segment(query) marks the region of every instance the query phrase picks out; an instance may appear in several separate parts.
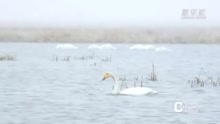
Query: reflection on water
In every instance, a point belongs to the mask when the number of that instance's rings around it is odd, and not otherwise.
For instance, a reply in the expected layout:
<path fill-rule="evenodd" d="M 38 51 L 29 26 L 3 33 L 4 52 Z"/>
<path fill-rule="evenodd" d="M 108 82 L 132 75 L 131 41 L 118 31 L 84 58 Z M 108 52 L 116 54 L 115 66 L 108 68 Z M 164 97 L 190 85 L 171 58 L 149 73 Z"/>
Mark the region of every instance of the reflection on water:
<path fill-rule="evenodd" d="M 25 44 L 7 43 L 0 43 L 0 53 L 5 53 L 16 56 L 16 61 L 0 61 L 0 123 L 9 124 L 15 123 L 18 124 L 28 124 L 51 123 L 56 124 L 65 123 L 69 124 L 76 123 L 126 123 L 130 124 L 137 123 L 195 123 L 206 124 L 210 122 L 216 123 L 220 123 L 219 117 L 220 111 L 219 87 L 209 87 L 191 88 L 186 81 L 196 76 L 202 66 L 210 75 L 218 77 L 220 74 L 219 68 L 220 64 L 220 45 L 155 45 L 155 47 L 166 47 L 172 51 L 168 51 L 157 52 L 153 50 L 129 50 L 133 45 L 128 44 L 122 45 L 118 44 L 113 46 L 118 49 L 111 50 L 99 49 L 87 49 L 92 44 L 73 44 L 79 49 L 56 49 L 56 44 L 39 44 L 29 43 Z M 134 96 L 110 95 L 112 89 L 113 81 L 109 79 L 104 82 L 101 81 L 104 72 L 109 71 L 117 75 L 147 75 L 151 73 L 153 63 L 157 69 L 158 82 L 148 82 L 142 85 L 158 90 L 159 94 L 152 96 Z M 198 103 L 198 112 L 190 112 L 178 113 L 174 111 L 174 104 L 177 102 Z M 70 61 L 53 61 L 56 56 L 62 59 L 70 55 Z M 74 59 L 74 57 L 81 57 L 94 54 L 93 59 Z M 109 57 L 111 57 L 111 61 L 101 61 Z"/>

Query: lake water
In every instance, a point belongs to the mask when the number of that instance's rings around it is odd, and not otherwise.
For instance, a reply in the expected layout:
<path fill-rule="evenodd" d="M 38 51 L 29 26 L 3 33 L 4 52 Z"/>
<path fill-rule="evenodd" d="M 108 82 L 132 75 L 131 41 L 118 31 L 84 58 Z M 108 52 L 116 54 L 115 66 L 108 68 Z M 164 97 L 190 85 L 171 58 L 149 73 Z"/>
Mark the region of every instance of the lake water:
<path fill-rule="evenodd" d="M 94 124 L 120 124 L 124 123 L 129 124 L 140 123 L 138 124 L 176 123 L 180 124 L 191 123 L 205 124 L 212 123 L 220 123 L 220 86 L 214 87 L 208 84 L 203 87 L 192 87 L 186 82 L 197 76 L 201 68 L 205 70 L 207 74 L 216 79 L 220 76 L 220 45 L 171 45 L 163 44 L 153 45 L 157 48 L 162 47 L 168 48 L 172 51 L 162 51 L 158 52 L 154 50 L 132 50 L 128 49 L 135 44 L 112 44 L 116 49 L 112 50 L 102 49 L 88 49 L 89 44 L 74 44 L 79 49 L 68 49 L 56 48 L 57 43 L 0 43 L 0 54 L 9 54 L 16 57 L 16 61 L 0 61 L 0 124 Z M 128 75 L 131 79 L 138 75 L 149 75 L 152 71 L 152 64 L 154 64 L 158 80 L 157 82 L 148 81 L 142 85 L 158 91 L 158 95 L 142 96 L 133 96 L 111 95 L 113 82 L 110 78 L 105 81 L 101 81 L 105 72 L 110 72 L 116 75 Z M 174 110 L 175 104 L 184 104 L 185 108 L 179 106 Z M 131 81 L 126 83 L 132 88 L 133 82 Z M 69 61 L 62 60 L 69 55 Z M 94 58 L 86 58 L 91 55 Z M 181 112 L 174 111 L 177 110 L 184 110 Z"/>

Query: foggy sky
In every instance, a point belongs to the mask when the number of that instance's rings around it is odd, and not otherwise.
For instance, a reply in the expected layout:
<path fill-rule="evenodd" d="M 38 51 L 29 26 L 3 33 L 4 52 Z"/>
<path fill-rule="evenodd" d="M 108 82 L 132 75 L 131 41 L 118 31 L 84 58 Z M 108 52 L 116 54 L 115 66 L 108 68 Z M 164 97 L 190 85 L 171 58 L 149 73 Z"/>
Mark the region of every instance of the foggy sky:
<path fill-rule="evenodd" d="M 219 16 L 220 8 L 220 2 L 216 0 L 181 0 L 183 1 L 177 0 L 0 0 L 0 26 L 20 25 L 27 26 L 93 26 L 157 26 L 220 26 L 220 14 Z M 191 19 L 185 20 L 181 19 L 183 9 L 205 9 L 206 19 Z"/>

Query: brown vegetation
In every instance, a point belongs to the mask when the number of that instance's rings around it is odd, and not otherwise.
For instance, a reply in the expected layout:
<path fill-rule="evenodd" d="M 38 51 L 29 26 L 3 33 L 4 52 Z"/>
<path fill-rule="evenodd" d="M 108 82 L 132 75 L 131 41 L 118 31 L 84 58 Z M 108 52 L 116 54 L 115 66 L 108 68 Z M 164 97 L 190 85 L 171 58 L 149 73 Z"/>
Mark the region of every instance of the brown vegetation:
<path fill-rule="evenodd" d="M 100 29 L 92 28 L 72 28 L 68 29 L 64 28 L 0 28 L 0 42 L 60 42 L 83 43 L 220 43 L 220 28 L 163 28 L 104 28 Z"/>
<path fill-rule="evenodd" d="M 220 86 L 220 77 L 217 77 L 217 79 L 215 79 L 212 77 L 208 75 L 207 74 L 203 68 L 201 68 L 199 73 L 197 77 L 196 75 L 192 80 L 188 80 L 188 85 L 189 83 L 191 87 L 204 87 L 208 85 L 210 85 L 214 87 Z"/>
<path fill-rule="evenodd" d="M 0 53 L 0 61 L 15 61 L 16 59 L 16 57 L 15 56 L 7 55 L 8 54 L 2 55 Z"/>

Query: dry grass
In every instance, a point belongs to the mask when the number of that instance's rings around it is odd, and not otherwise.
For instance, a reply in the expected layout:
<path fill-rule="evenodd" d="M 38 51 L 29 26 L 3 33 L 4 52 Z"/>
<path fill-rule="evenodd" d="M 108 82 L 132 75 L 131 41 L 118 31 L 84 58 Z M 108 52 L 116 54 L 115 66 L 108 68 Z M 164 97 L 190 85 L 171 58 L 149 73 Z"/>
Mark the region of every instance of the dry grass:
<path fill-rule="evenodd" d="M 84 61 L 91 60 L 95 60 L 99 62 L 111 62 L 112 60 L 111 54 L 110 56 L 101 57 L 94 53 L 90 53 L 85 55 L 71 56 L 64 56 L 62 57 L 58 56 L 54 56 L 52 60 L 55 62 L 62 61 L 81 61 L 86 60 Z M 93 63 L 95 65 L 98 63 L 95 63 L 97 62 Z"/>
<path fill-rule="evenodd" d="M 125 86 L 125 88 L 128 88 L 128 84 L 132 84 L 133 82 L 133 87 L 137 87 L 138 86 L 143 87 L 144 83 L 146 84 L 146 83 L 158 81 L 157 78 L 157 76 L 154 64 L 152 66 L 152 71 L 149 77 L 149 75 L 116 75 L 120 78 L 118 79 L 123 82 L 123 86 Z"/>
<path fill-rule="evenodd" d="M 204 87 L 210 85 L 214 87 L 220 86 L 220 77 L 217 77 L 217 79 L 215 79 L 211 76 L 208 75 L 203 68 L 201 68 L 199 73 L 197 77 L 196 75 L 192 80 L 188 80 L 188 85 L 189 83 L 191 87 Z"/>
<path fill-rule="evenodd" d="M 155 67 L 153 63 L 152 68 L 152 72 L 150 78 L 151 81 L 157 81 L 157 75 L 155 71 Z"/>
<path fill-rule="evenodd" d="M 220 28 L 68 28 L 12 28 L 0 28 L 0 42 L 4 42 L 8 41 L 15 42 L 61 42 L 82 43 L 220 43 Z"/>
<path fill-rule="evenodd" d="M 4 54 L 6 55 L 0 55 L 0 61 L 15 61 L 16 59 L 16 57 L 15 56 Z"/>

